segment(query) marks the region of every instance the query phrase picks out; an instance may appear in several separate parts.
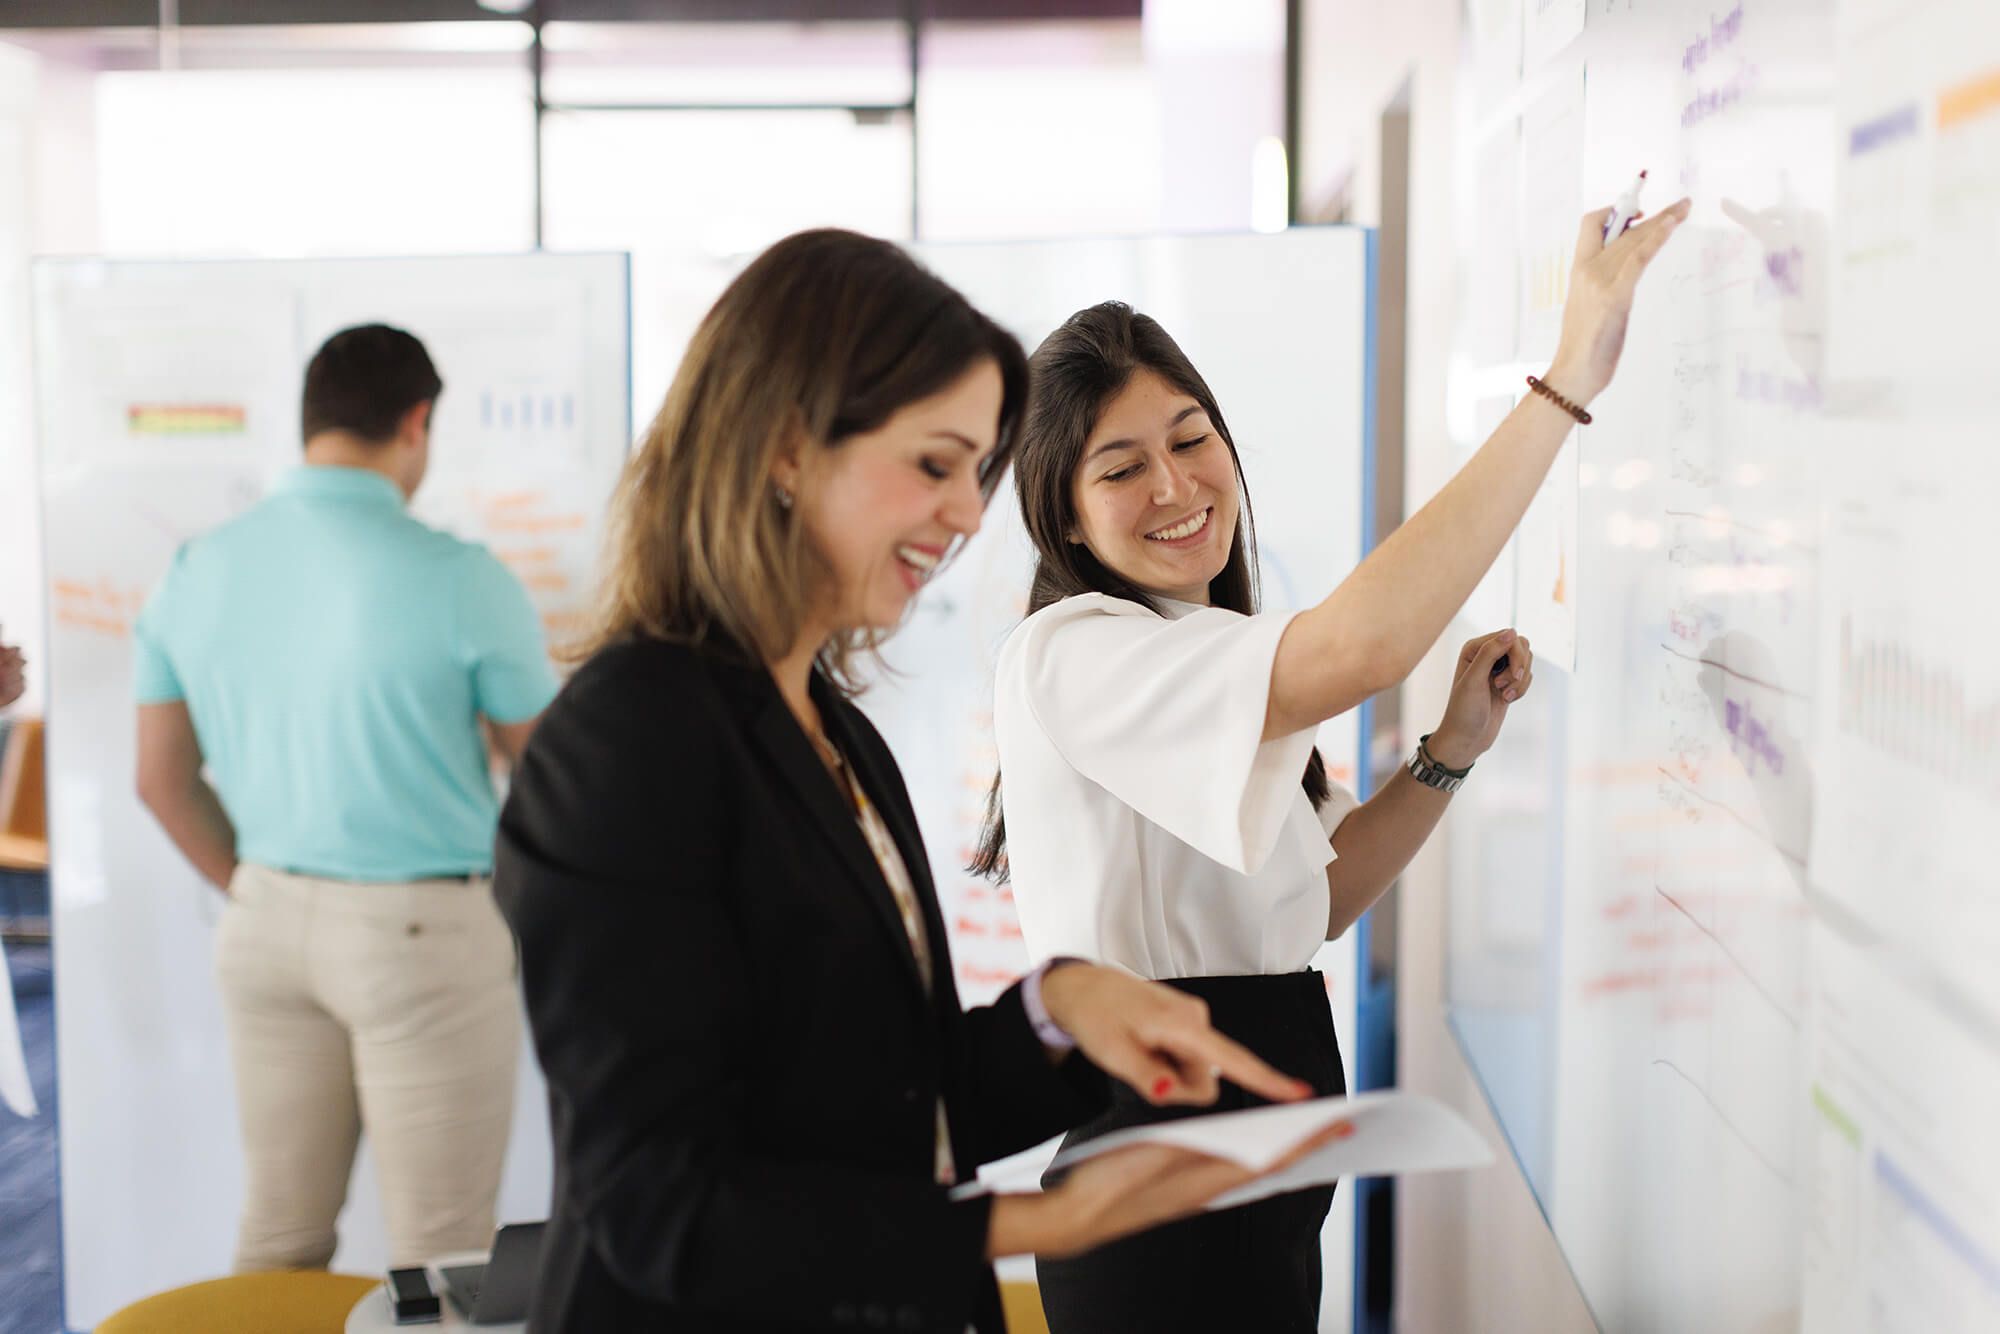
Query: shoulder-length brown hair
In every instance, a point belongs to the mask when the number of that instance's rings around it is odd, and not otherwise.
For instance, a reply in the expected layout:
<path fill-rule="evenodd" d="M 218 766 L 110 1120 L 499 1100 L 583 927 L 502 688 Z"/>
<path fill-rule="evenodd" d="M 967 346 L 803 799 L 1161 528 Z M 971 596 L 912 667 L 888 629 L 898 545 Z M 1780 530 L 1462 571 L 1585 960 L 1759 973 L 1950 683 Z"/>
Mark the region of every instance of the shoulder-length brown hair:
<path fill-rule="evenodd" d="M 1085 544 L 1067 539 L 1079 526 L 1073 482 L 1085 445 L 1107 404 L 1144 368 L 1197 402 L 1230 452 L 1241 498 L 1240 513 L 1225 566 L 1209 584 L 1210 605 L 1253 615 L 1261 601 L 1249 490 L 1234 441 L 1212 392 L 1186 355 L 1158 322 L 1121 302 L 1107 301 L 1077 312 L 1042 342 L 1030 361 L 1029 402 L 1015 461 L 1015 484 L 1024 520 L 1036 552 L 1028 615 L 1070 596 L 1097 591 L 1159 610 L 1143 591 L 1101 563 Z M 989 791 L 985 826 L 970 872 L 1006 880 L 1006 833 L 998 772 Z M 1301 784 L 1317 810 L 1330 794 L 1322 756 L 1313 748 Z"/>
<path fill-rule="evenodd" d="M 697 328 L 658 415 L 641 438 L 613 497 L 599 611 L 579 658 L 632 636 L 692 643 L 752 661 L 769 661 L 791 650 L 829 571 L 776 494 L 771 469 L 780 452 L 799 443 L 830 449 L 879 426 L 902 407 L 943 390 L 983 359 L 996 361 L 1004 383 L 996 447 L 981 464 L 980 491 L 989 499 L 1012 454 L 1026 395 L 1027 363 L 1019 342 L 897 246 L 848 231 L 825 229 L 796 233 L 763 252 L 731 283 Z M 820 652 L 819 667 L 843 691 L 858 689 L 851 657 L 879 641 L 879 632 L 838 635 Z"/>

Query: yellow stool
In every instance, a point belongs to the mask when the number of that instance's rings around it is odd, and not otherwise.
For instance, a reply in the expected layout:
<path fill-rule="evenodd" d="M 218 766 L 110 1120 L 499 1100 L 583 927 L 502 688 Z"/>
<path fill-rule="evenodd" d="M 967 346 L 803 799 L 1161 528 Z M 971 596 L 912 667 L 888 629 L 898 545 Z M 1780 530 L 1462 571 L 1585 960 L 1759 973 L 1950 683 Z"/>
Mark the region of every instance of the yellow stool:
<path fill-rule="evenodd" d="M 1001 1282 L 1000 1288 L 1005 1319 L 1008 1334 L 1048 1334 L 1048 1328 L 1039 1297 L 1039 1286 L 1030 1282 Z"/>
<path fill-rule="evenodd" d="M 363 1276 L 304 1270 L 253 1273 L 196 1283 L 151 1296 L 122 1309 L 96 1326 L 95 1334 L 342 1334 L 352 1308 L 381 1281 Z"/>
<path fill-rule="evenodd" d="M 49 864 L 46 813 L 45 774 L 45 734 L 40 719 L 19 719 L 8 733 L 4 747 L 0 747 L 0 869 L 23 871 L 46 871 Z"/>

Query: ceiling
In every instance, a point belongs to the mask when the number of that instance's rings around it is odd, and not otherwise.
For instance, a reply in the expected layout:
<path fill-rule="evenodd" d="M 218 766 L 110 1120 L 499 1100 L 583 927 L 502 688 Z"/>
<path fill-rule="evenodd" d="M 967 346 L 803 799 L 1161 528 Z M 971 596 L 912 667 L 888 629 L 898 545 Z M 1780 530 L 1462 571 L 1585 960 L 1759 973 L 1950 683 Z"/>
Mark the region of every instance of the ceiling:
<path fill-rule="evenodd" d="M 913 2 L 926 20 L 979 21 L 1139 18 L 1142 0 L 541 0 L 538 17 L 547 21 L 594 22 L 875 22 L 902 18 Z M 527 17 L 524 0 L 491 0 L 496 6 L 516 11 L 504 14 L 472 0 L 178 0 L 177 22 L 183 27 L 355 23 L 506 21 Z M 160 0 L 0 0 L 0 29 L 51 28 L 150 27 L 160 22 Z"/>

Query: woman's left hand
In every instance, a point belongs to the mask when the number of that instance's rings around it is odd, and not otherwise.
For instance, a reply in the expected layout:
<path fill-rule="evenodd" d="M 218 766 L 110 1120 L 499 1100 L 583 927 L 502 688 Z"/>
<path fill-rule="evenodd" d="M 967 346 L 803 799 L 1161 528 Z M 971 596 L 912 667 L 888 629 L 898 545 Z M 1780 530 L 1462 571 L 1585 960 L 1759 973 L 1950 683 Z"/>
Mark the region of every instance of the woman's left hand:
<path fill-rule="evenodd" d="M 1468 641 L 1462 649 L 1445 716 L 1426 745 L 1436 762 L 1454 769 L 1468 768 L 1495 742 L 1510 706 L 1531 688 L 1533 657 L 1528 639 L 1509 628 Z"/>
<path fill-rule="evenodd" d="M 1294 1101 L 1312 1094 L 1311 1086 L 1277 1071 L 1210 1025 L 1206 1002 L 1178 990 L 1102 965 L 1077 961 L 1050 969 L 1042 981 L 1042 998 L 1051 1020 L 1073 1038 L 1084 1055 L 1101 1069 L 1128 1084 L 1153 1104 L 1211 1104 L 1219 1094 L 1219 1079 L 1226 1078 L 1250 1092 L 1273 1101 Z"/>

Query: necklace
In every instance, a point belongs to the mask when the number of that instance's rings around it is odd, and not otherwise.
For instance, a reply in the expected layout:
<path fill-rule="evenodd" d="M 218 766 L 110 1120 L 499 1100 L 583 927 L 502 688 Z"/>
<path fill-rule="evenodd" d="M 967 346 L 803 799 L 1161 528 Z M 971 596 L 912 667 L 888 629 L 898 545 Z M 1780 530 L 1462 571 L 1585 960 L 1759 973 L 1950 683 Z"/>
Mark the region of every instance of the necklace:
<path fill-rule="evenodd" d="M 823 762 L 838 780 L 844 781 L 846 768 L 843 755 L 827 736 L 822 728 L 809 725 L 801 718 L 802 728 Z"/>

